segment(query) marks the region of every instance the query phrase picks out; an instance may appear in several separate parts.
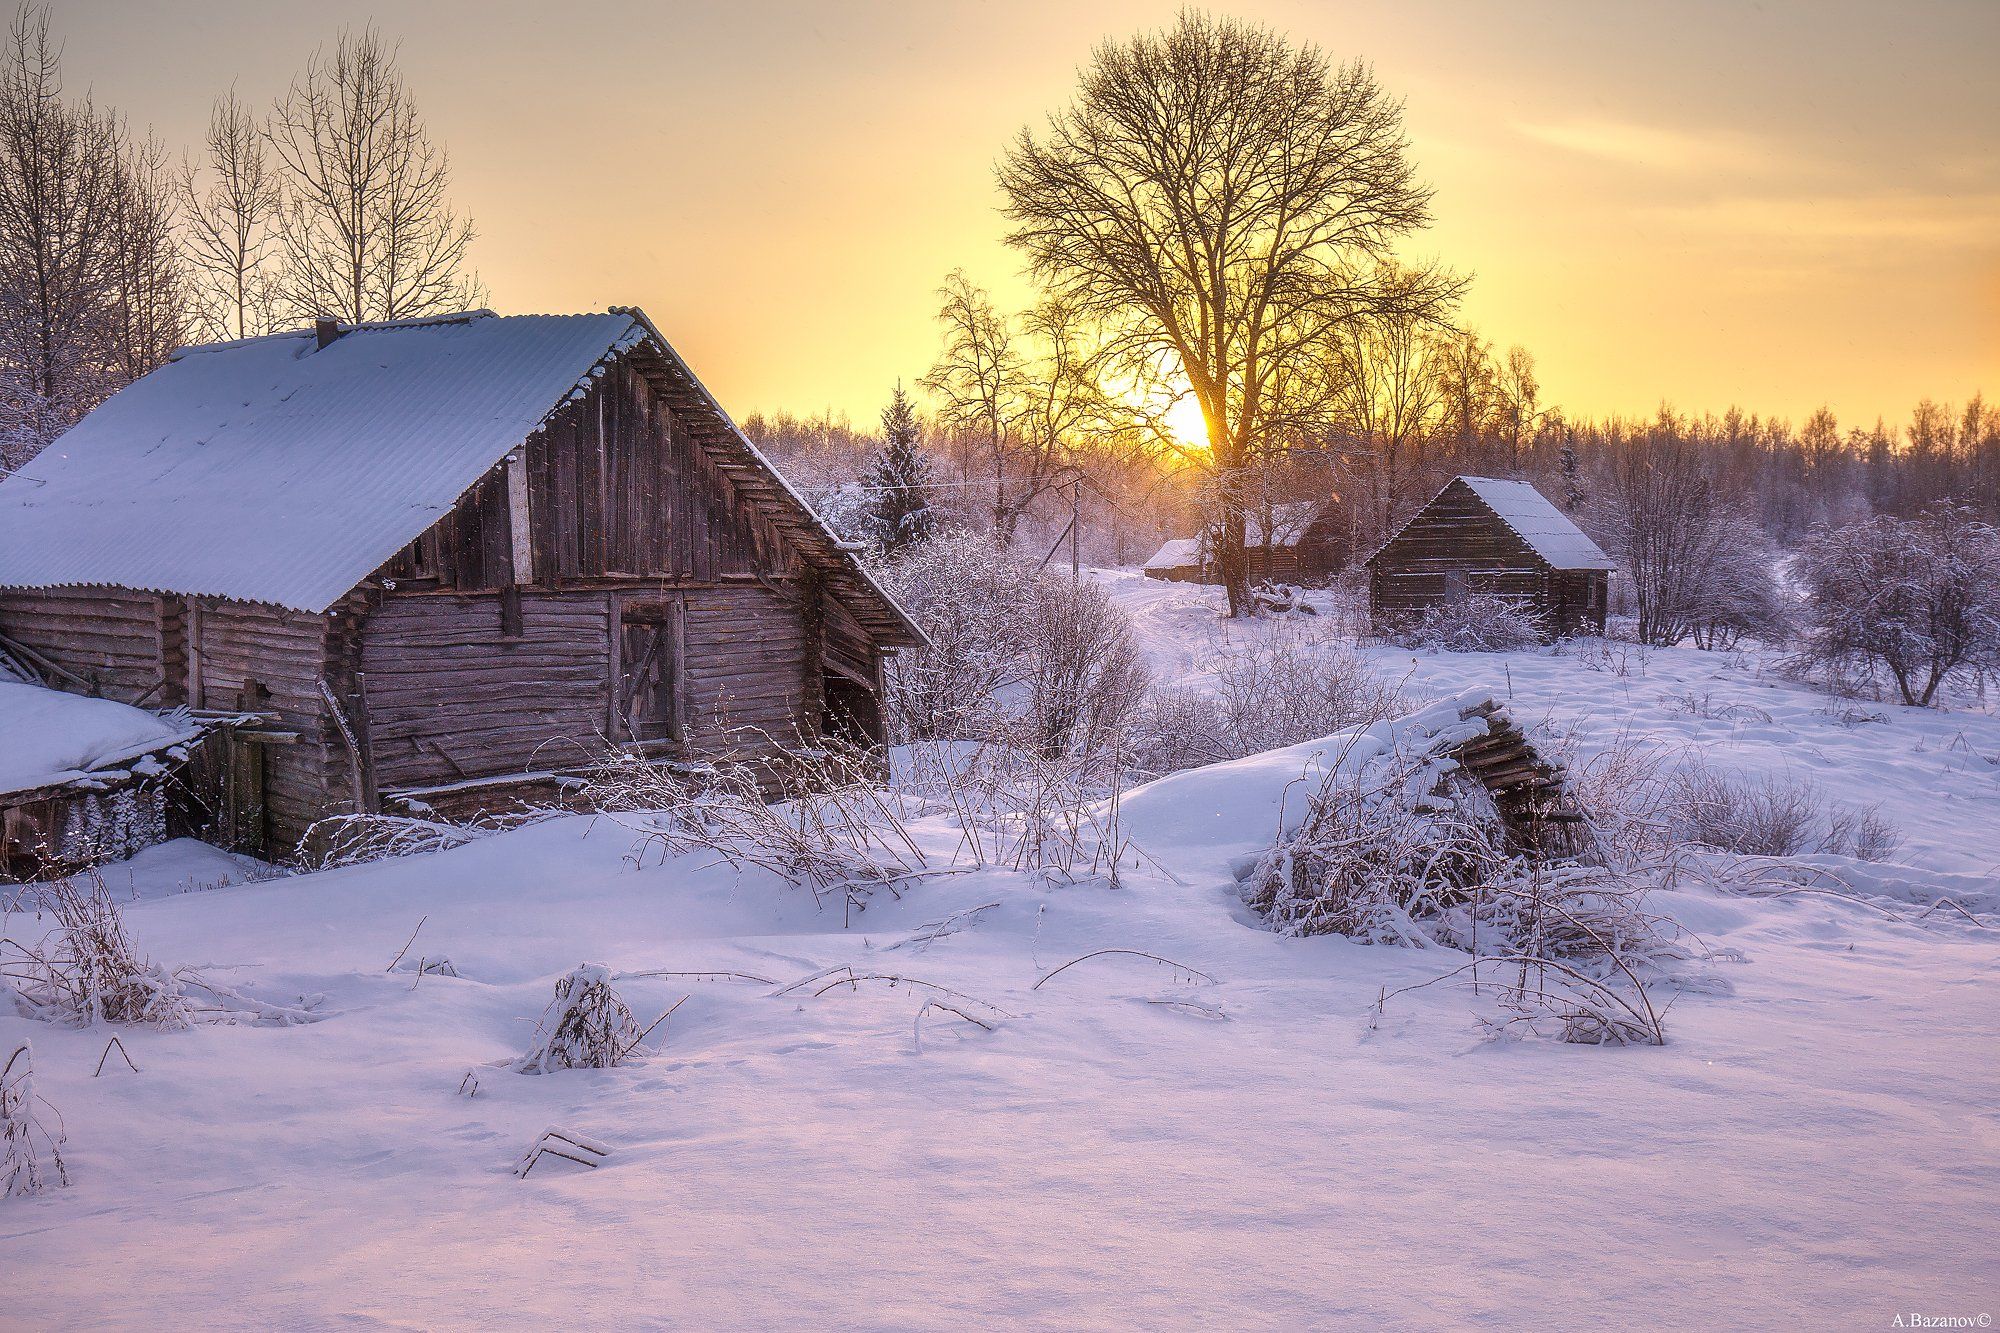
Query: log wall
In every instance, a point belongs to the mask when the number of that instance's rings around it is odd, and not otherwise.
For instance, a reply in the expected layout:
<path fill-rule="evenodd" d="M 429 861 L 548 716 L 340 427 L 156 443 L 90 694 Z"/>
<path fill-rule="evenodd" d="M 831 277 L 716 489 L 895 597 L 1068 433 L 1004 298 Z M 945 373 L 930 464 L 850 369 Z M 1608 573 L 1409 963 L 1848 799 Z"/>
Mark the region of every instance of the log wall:
<path fill-rule="evenodd" d="M 172 655 L 168 640 L 178 633 L 178 611 L 171 628 L 163 627 L 163 599 L 157 594 L 94 588 L 0 591 L 0 633 L 91 683 L 91 690 L 62 680 L 54 682 L 64 688 L 155 708 L 181 702 L 181 679 L 167 680 L 162 659 Z"/>
<path fill-rule="evenodd" d="M 282 730 L 297 734 L 295 743 L 268 746 L 263 760 L 266 844 L 277 857 L 290 853 L 311 824 L 325 815 L 349 808 L 345 755 L 331 726 L 317 685 L 325 674 L 327 653 L 326 617 L 265 606 L 209 599 L 191 599 L 188 608 L 188 649 L 198 690 L 190 701 L 200 707 L 277 713 Z"/>
<path fill-rule="evenodd" d="M 505 634 L 500 594 L 391 594 L 366 618 L 361 632 L 360 657 L 377 783 L 383 788 L 436 785 L 509 773 L 576 768 L 604 754 L 611 670 L 609 602 L 607 593 L 529 593 L 520 596 L 520 635 Z"/>

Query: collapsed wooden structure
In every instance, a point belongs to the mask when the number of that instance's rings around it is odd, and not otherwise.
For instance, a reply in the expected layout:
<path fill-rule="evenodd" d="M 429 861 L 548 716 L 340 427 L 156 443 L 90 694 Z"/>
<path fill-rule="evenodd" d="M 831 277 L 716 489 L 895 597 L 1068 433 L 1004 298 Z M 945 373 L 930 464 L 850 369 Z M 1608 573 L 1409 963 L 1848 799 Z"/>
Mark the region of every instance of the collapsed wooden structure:
<path fill-rule="evenodd" d="M 1429 608 L 1457 604 L 1474 595 L 1499 596 L 1530 612 L 1548 639 L 1584 632 L 1603 633 L 1612 560 L 1574 523 L 1527 482 L 1463 476 L 1454 479 L 1363 562 L 1369 573 L 1371 618 L 1379 630 L 1390 631 L 1421 616 Z"/>
<path fill-rule="evenodd" d="M 388 324 L 336 325 L 186 351 L 108 401 L 0 488 L 0 632 L 64 674 L 56 683 L 147 707 L 178 705 L 261 719 L 231 733 L 222 771 L 235 775 L 211 836 L 244 851 L 284 853 L 325 815 L 403 807 L 462 815 L 553 792 L 566 772 L 598 762 L 614 745 L 667 761 L 775 754 L 833 733 L 879 740 L 884 656 L 921 640 L 911 620 L 739 430 L 640 310 L 597 315 L 501 317 L 485 312 Z"/>
<path fill-rule="evenodd" d="M 1479 782 L 1492 800 L 1511 842 L 1523 853 L 1544 857 L 1573 857 L 1583 854 L 1587 838 L 1585 817 L 1569 789 L 1562 765 L 1540 755 L 1508 711 L 1494 699 L 1488 698 L 1461 711 L 1462 719 L 1481 718 L 1485 723 L 1485 734 L 1463 743 L 1450 752 L 1468 775 Z"/>

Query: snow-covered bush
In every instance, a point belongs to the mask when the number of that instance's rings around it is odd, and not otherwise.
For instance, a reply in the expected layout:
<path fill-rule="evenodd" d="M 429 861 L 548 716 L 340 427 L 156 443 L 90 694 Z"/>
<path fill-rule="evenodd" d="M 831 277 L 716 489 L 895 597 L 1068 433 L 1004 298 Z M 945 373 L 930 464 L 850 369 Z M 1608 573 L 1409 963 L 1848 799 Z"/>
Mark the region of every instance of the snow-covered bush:
<path fill-rule="evenodd" d="M 1392 715 L 1402 705 L 1398 689 L 1381 681 L 1362 658 L 1332 638 L 1282 631 L 1224 652 L 1213 666 L 1213 687 L 1163 686 L 1152 689 L 1134 714 L 1128 735 L 1132 765 L 1141 772 L 1156 775 L 1245 756 L 1333 734 Z"/>
<path fill-rule="evenodd" d="M 1954 670 L 2000 665 L 2000 533 L 1962 506 L 1945 503 L 1912 520 L 1883 516 L 1814 535 L 1800 554 L 1793 571 L 1804 592 L 1807 629 L 1797 666 L 1838 676 L 1851 675 L 1858 666 L 1885 668 L 1905 705 L 1929 706 Z"/>
<path fill-rule="evenodd" d="M 522 1074 L 542 1074 L 568 1068 L 610 1068 L 622 1062 L 643 1035 L 627 1005 L 612 986 L 610 969 L 598 964 L 582 964 L 555 982 L 555 995 L 538 1024 L 534 1046 L 508 1067 Z"/>
<path fill-rule="evenodd" d="M 1532 613 L 1509 598 L 1488 594 L 1472 594 L 1458 600 L 1428 606 L 1407 634 L 1407 646 L 1453 652 L 1509 651 L 1530 647 L 1542 641 L 1542 630 Z"/>
<path fill-rule="evenodd" d="M 1127 615 L 1095 584 L 1071 582 L 1060 577 L 1037 579 L 1023 614 L 1022 636 L 1030 672 L 1026 717 L 1029 747 L 1046 759 L 1099 756 L 1120 734 L 1130 713 L 1143 695 L 1148 675 Z"/>
<path fill-rule="evenodd" d="M 886 695 L 897 740 L 998 739 L 1026 745 L 1044 754 L 1093 754 L 1114 739 L 1144 686 L 1144 667 L 1127 618 L 1099 588 L 1045 572 L 985 537 L 959 531 L 919 545 L 885 567 L 884 578 L 930 639 L 928 645 L 898 654 Z"/>
<path fill-rule="evenodd" d="M 58 1184 L 66 1186 L 70 1181 L 60 1149 L 64 1140 L 60 1130 L 51 1135 L 34 1110 L 38 1100 L 33 1088 L 33 1054 L 29 1042 L 16 1044 L 6 1058 L 0 1061 L 0 1197 L 14 1197 L 41 1193 L 49 1184 L 41 1158 L 44 1148 Z"/>
<path fill-rule="evenodd" d="M 1767 775 L 1753 777 L 1726 772 L 1697 760 L 1678 769 L 1666 783 L 1665 822 L 1673 840 L 1747 856 L 1788 857 L 1804 854 L 1844 855 L 1871 861 L 1884 859 L 1901 843 L 1901 836 L 1880 814 L 1879 807 L 1853 808 L 1831 800 L 1820 786 L 1808 780 Z"/>
<path fill-rule="evenodd" d="M 989 735 L 1000 717 L 1001 690 L 1018 684 L 1025 672 L 1018 636 L 1020 614 L 1035 578 L 1029 564 L 980 535 L 958 530 L 917 546 L 883 568 L 882 579 L 929 637 L 927 645 L 898 654 L 886 686 L 891 723 L 899 740 L 955 739 Z"/>
<path fill-rule="evenodd" d="M 0 977 L 30 1014 L 42 1020 L 85 1026 L 101 1021 L 150 1024 L 175 1029 L 191 1026 L 193 1011 L 180 976 L 146 960 L 131 940 L 118 907 L 94 872 L 81 884 L 75 879 L 60 879 L 30 890 L 26 903 L 38 917 L 46 916 L 53 924 L 38 942 L 24 944 L 12 939 L 0 940 Z"/>

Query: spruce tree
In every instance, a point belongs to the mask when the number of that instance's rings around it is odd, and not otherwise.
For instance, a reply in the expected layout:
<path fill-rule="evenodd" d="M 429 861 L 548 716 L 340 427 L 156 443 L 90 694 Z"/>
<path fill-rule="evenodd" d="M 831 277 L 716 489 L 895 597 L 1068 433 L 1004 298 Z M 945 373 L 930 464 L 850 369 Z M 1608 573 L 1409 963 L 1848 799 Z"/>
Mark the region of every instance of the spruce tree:
<path fill-rule="evenodd" d="M 1564 484 L 1563 507 L 1566 512 L 1574 514 L 1581 510 L 1586 498 L 1581 484 L 1580 463 L 1573 435 L 1565 438 L 1560 454 L 1559 465 Z"/>
<path fill-rule="evenodd" d="M 885 440 L 870 468 L 867 480 L 870 490 L 869 512 L 874 536 L 886 553 L 891 554 L 930 538 L 936 526 L 936 516 L 931 506 L 929 460 L 919 445 L 919 427 L 914 408 L 899 382 L 881 420 Z"/>

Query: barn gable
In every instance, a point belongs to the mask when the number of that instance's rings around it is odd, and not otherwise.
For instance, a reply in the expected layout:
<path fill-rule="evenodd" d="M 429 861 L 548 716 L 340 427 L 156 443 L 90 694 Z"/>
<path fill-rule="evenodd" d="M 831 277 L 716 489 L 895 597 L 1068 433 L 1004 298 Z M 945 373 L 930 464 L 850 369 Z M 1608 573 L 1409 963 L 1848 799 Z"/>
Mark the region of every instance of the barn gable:
<path fill-rule="evenodd" d="M 1595 543 L 1532 486 L 1524 482 L 1457 476 L 1362 563 L 1369 570 L 1372 619 L 1385 629 L 1472 594 L 1497 595 L 1531 611 L 1550 636 L 1604 627 L 1608 575 L 1614 565 Z"/>

